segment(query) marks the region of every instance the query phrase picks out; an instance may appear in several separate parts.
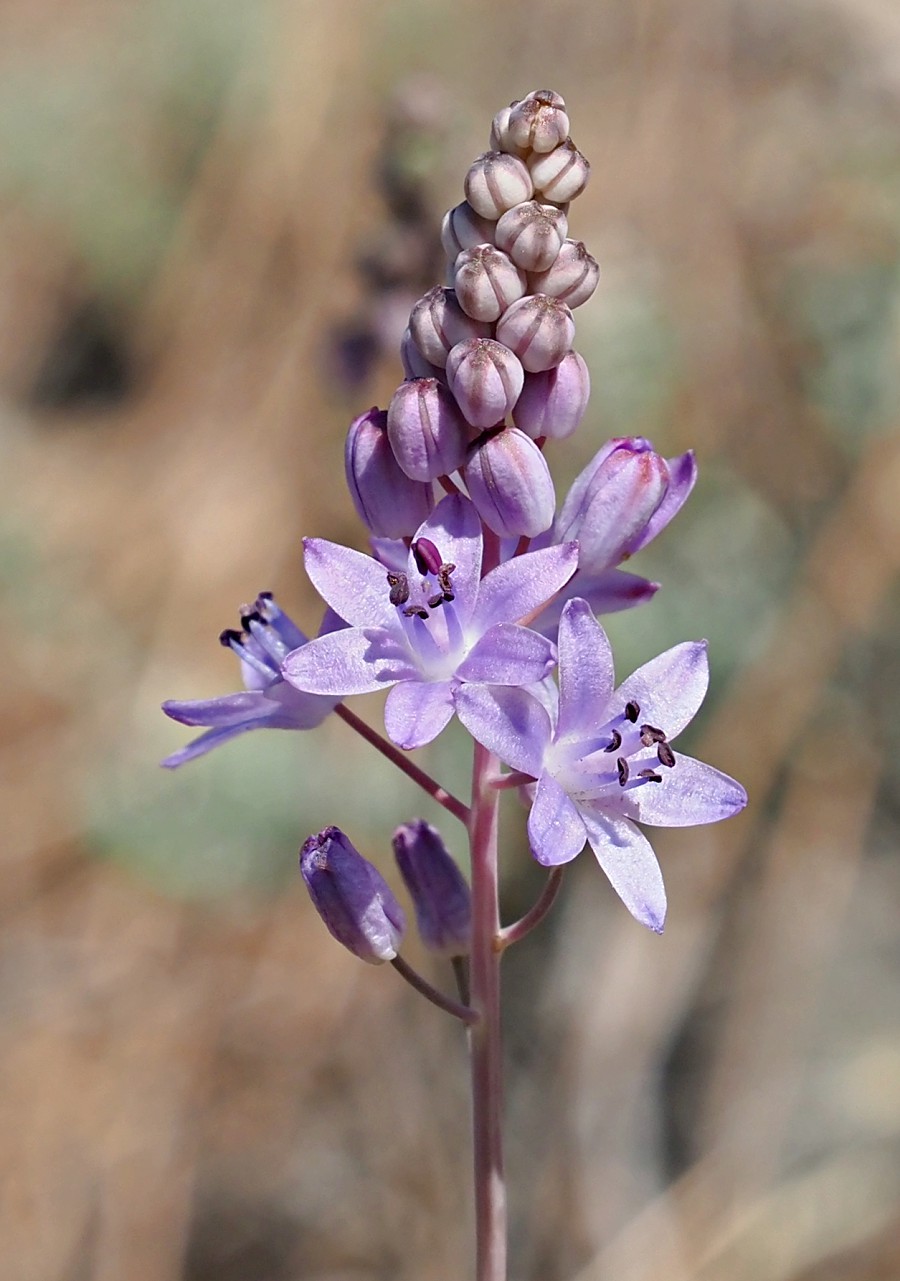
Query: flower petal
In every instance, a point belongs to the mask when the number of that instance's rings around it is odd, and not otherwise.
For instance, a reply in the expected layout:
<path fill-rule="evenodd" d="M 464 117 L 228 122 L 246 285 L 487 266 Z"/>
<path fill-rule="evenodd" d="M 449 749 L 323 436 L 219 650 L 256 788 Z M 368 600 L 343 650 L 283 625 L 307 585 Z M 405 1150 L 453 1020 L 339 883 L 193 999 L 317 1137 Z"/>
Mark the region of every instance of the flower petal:
<path fill-rule="evenodd" d="M 669 483 L 664 498 L 638 537 L 629 545 L 629 554 L 634 554 L 645 546 L 663 530 L 679 511 L 692 491 L 697 478 L 697 466 L 693 450 L 666 461 L 669 472 Z"/>
<path fill-rule="evenodd" d="M 224 743 L 248 731 L 258 729 L 283 729 L 290 730 L 298 727 L 276 715 L 249 718 L 231 725 L 223 725 L 209 730 L 195 739 L 187 745 L 161 761 L 163 767 L 173 769 L 201 756 Z"/>
<path fill-rule="evenodd" d="M 587 838 L 586 829 L 578 810 L 559 783 L 547 772 L 540 776 L 537 784 L 534 801 L 528 818 L 528 836 L 532 852 L 536 860 L 544 866 L 555 866 L 571 861 L 582 851 Z"/>
<path fill-rule="evenodd" d="M 404 646 L 391 632 L 379 627 L 352 627 L 316 638 L 287 656 L 282 668 L 285 679 L 296 688 L 310 693 L 341 696 L 376 691 L 399 680 L 407 680 L 418 676 L 418 671 Z"/>
<path fill-rule="evenodd" d="M 578 543 L 572 542 L 529 553 L 503 563 L 490 572 L 481 582 L 473 622 L 473 629 L 485 630 L 497 623 L 518 621 L 533 613 L 563 587 L 576 570 L 578 555 Z"/>
<path fill-rule="evenodd" d="M 619 813 L 651 826 L 682 827 L 715 822 L 733 816 L 745 807 L 748 799 L 745 789 L 731 777 L 702 762 L 678 752 L 674 768 L 657 771 L 664 777 L 661 783 L 650 782 L 638 787 L 622 789 L 609 803 Z"/>
<path fill-rule="evenodd" d="M 649 842 L 637 828 L 626 819 L 589 811 L 583 807 L 581 813 L 592 849 L 616 892 L 635 919 L 660 934 L 664 927 L 667 905 L 663 880 L 655 854 Z"/>
<path fill-rule="evenodd" d="M 458 668 L 456 674 L 459 679 L 480 683 L 509 686 L 529 684 L 540 681 L 552 671 L 556 664 L 555 647 L 547 638 L 528 628 L 511 623 L 502 623 L 493 627 L 477 641 Z"/>
<path fill-rule="evenodd" d="M 454 710 L 452 681 L 426 683 L 420 680 L 408 680 L 396 685 L 389 693 L 385 706 L 385 725 L 388 735 L 395 744 L 405 750 L 411 750 L 429 744 L 445 727 L 453 715 Z"/>
<path fill-rule="evenodd" d="M 162 703 L 162 711 L 172 719 L 186 725 L 199 726 L 227 727 L 238 724 L 247 719 L 253 719 L 270 715 L 273 709 L 273 704 L 262 691 L 243 691 L 207 700 L 170 700 Z"/>
<path fill-rule="evenodd" d="M 541 703 L 521 688 L 462 684 L 456 689 L 454 697 L 457 714 L 465 727 L 477 741 L 494 753 L 511 768 L 538 778 L 542 770 L 544 752 L 550 741 L 551 731 L 550 718 Z"/>
<path fill-rule="evenodd" d="M 559 594 L 538 617 L 533 625 L 549 636 L 553 637 L 563 607 L 569 599 L 582 598 L 587 600 L 595 614 L 599 615 L 622 611 L 640 605 L 651 599 L 659 588 L 658 584 L 624 571 L 614 569 L 595 574 L 589 574 L 579 570 L 566 585 Z"/>
<path fill-rule="evenodd" d="M 674 739 L 693 718 L 703 701 L 709 684 L 707 642 L 699 641 L 679 644 L 643 665 L 624 681 L 614 695 L 617 708 L 632 700 L 640 707 L 640 719 L 662 729 L 670 740 Z"/>
<path fill-rule="evenodd" d="M 323 599 L 342 618 L 353 627 L 374 626 L 390 627 L 396 620 L 395 608 L 390 602 L 390 590 L 387 580 L 387 571 L 383 565 L 371 557 L 327 540 L 309 538 L 304 540 L 304 563 L 308 576 Z"/>
<path fill-rule="evenodd" d="M 561 617 L 559 629 L 559 675 L 560 689 L 557 738 L 580 737 L 593 733 L 605 718 L 604 714 L 614 687 L 613 655 L 605 632 L 597 621 L 586 601 L 576 599 L 567 603 Z"/>
<path fill-rule="evenodd" d="M 455 566 L 452 581 L 458 615 L 463 623 L 467 623 L 473 612 L 479 589 L 482 559 L 482 528 L 476 509 L 469 499 L 458 493 L 445 496 L 418 530 L 414 540 L 423 537 L 434 543 L 444 561 Z M 411 579 L 417 575 L 414 558 L 410 552 L 409 571 Z"/>

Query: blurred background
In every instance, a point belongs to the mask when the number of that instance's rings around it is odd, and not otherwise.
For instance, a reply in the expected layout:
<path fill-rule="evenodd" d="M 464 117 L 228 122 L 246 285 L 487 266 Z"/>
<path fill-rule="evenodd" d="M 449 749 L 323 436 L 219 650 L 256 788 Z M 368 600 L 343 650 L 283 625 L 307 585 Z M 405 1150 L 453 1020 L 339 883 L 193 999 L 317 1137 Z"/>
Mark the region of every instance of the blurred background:
<path fill-rule="evenodd" d="M 400 376 L 394 343 L 411 302 L 439 277 L 438 225 L 500 107 L 538 86 L 562 91 L 594 176 L 570 223 L 604 267 L 599 293 L 575 318 L 595 391 L 581 432 L 551 452 L 559 491 L 610 434 L 647 434 L 664 454 L 697 448 L 702 478 L 688 507 L 634 568 L 665 583 L 652 605 L 609 620 L 621 674 L 683 638 L 710 637 L 713 691 L 685 746 L 745 782 L 752 805 L 725 825 L 657 835 L 671 911 L 661 940 L 632 923 L 587 853 L 570 871 L 552 918 L 505 961 L 512 1253 L 516 1281 L 887 1281 L 900 1275 L 900 718 L 900 11 L 892 0 L 562 0 L 558 4 L 417 0 L 7 0 L 0 11 L 0 564 L 5 592 L 0 731 L 0 1003 L 0 1242 L 8 1281 L 446 1281 L 471 1273 L 466 1059 L 458 1030 L 385 969 L 366 968 L 330 941 L 297 880 L 296 849 L 308 833 L 336 821 L 386 870 L 392 825 L 435 810 L 333 717 L 315 735 L 251 735 L 172 775 L 156 764 L 189 737 L 158 712 L 161 699 L 212 696 L 237 688 L 237 667 L 215 638 L 263 588 L 312 631 L 319 614 L 300 562 L 302 533 L 362 543 L 343 480 L 341 448 L 350 417 L 388 399 Z M 541 886 L 510 798 L 504 859 L 507 918 L 525 910 Z M 428 757 L 435 773 L 463 792 L 468 768 L 464 737 L 449 730 Z"/>

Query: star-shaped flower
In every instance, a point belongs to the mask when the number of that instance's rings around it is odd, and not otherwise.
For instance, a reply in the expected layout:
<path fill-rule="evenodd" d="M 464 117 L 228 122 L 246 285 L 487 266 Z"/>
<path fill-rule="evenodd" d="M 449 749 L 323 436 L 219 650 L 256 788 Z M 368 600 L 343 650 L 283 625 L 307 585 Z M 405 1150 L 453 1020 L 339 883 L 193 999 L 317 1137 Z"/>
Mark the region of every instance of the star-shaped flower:
<path fill-rule="evenodd" d="M 671 743 L 696 714 L 709 685 L 706 642 L 686 642 L 649 661 L 615 690 L 612 653 L 606 635 L 585 599 L 574 599 L 563 608 L 559 629 L 558 705 L 554 719 L 545 701 L 522 689 L 464 687 L 457 695 L 457 712 L 469 732 L 510 767 L 537 780 L 527 829 L 534 858 L 551 867 L 573 860 L 588 841 L 617 893 L 638 921 L 661 933 L 667 907 L 661 872 L 650 844 L 635 823 L 676 827 L 710 823 L 734 815 L 746 805 L 747 795 L 739 783 L 708 765 L 672 750 Z"/>
<path fill-rule="evenodd" d="M 507 561 L 481 578 L 483 529 L 471 501 L 455 493 L 444 498 L 419 529 L 410 546 L 404 571 L 390 570 L 372 557 L 321 539 L 305 540 L 305 567 L 321 596 L 349 626 L 345 630 L 315 639 L 288 656 L 283 665 L 285 679 L 304 692 L 343 697 L 392 687 L 385 708 L 385 726 L 392 741 L 406 750 L 430 743 L 453 717 L 455 691 L 469 683 L 508 686 L 526 685 L 543 679 L 555 666 L 556 648 L 549 640 L 518 622 L 538 610 L 568 581 L 577 562 L 577 543 L 554 546 Z"/>

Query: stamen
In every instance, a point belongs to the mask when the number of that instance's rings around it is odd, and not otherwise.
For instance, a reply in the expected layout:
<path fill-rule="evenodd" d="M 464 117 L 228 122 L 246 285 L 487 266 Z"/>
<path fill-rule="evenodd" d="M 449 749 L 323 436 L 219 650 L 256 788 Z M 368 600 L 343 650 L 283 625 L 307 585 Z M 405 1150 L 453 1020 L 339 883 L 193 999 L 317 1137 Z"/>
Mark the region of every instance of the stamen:
<path fill-rule="evenodd" d="M 238 630 L 229 628 L 222 631 L 219 637 L 219 643 L 224 647 L 231 648 L 234 643 L 241 644 L 243 639 L 242 633 Z"/>
<path fill-rule="evenodd" d="M 437 575 L 438 583 L 442 591 L 444 600 L 449 602 L 455 599 L 455 595 L 450 576 L 456 569 L 456 565 L 451 563 L 445 563 L 440 566 Z"/>
<path fill-rule="evenodd" d="M 273 592 L 269 591 L 263 591 L 258 594 L 258 600 L 266 601 L 271 602 L 274 598 Z"/>
<path fill-rule="evenodd" d="M 240 617 L 241 624 L 244 630 L 249 632 L 251 629 L 251 624 L 255 622 L 263 622 L 262 614 L 255 610 L 249 610 Z"/>
<path fill-rule="evenodd" d="M 412 546 L 413 555 L 417 566 L 421 573 L 438 575 L 443 565 L 441 556 L 435 544 L 427 538 L 420 538 Z"/>
<path fill-rule="evenodd" d="M 650 782 L 662 782 L 662 776 L 652 769 L 648 768 L 639 771 L 637 776 Z"/>
<path fill-rule="evenodd" d="M 390 587 L 390 603 L 395 606 L 403 605 L 408 601 L 410 593 L 407 575 L 401 572 L 388 572 L 387 581 Z"/>
<path fill-rule="evenodd" d="M 632 723 L 636 723 L 640 714 L 640 706 L 636 701 L 630 700 L 626 705 L 624 713 L 626 719 Z"/>
<path fill-rule="evenodd" d="M 424 607 L 418 606 L 408 606 L 402 610 L 405 617 L 417 617 L 426 622 L 429 617 L 428 611 Z"/>
<path fill-rule="evenodd" d="M 670 746 L 667 742 L 663 741 L 658 743 L 657 748 L 657 754 L 660 764 L 668 768 L 674 767 L 676 760 L 675 755 Z"/>
<path fill-rule="evenodd" d="M 643 746 L 648 747 L 658 743 L 666 743 L 666 734 L 662 730 L 647 724 L 640 725 L 640 738 Z"/>
<path fill-rule="evenodd" d="M 429 598 L 427 602 L 430 609 L 435 609 L 443 604 L 445 600 L 444 594 L 439 593 Z"/>
<path fill-rule="evenodd" d="M 627 760 L 623 757 L 619 757 L 616 762 L 619 786 L 624 788 L 629 778 L 629 768 Z"/>
<path fill-rule="evenodd" d="M 611 733 L 612 737 L 610 743 L 601 750 L 607 753 L 611 753 L 616 751 L 621 747 L 622 741 L 622 735 L 618 730 L 612 729 Z"/>

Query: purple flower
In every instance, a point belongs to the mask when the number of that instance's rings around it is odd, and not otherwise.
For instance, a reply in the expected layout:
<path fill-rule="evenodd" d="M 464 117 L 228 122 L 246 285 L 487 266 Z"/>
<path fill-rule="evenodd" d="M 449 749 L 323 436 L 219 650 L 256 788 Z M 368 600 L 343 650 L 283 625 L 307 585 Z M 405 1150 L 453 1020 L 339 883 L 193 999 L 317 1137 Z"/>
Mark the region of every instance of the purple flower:
<path fill-rule="evenodd" d="M 578 552 L 575 543 L 554 546 L 507 561 L 481 579 L 482 533 L 478 516 L 470 500 L 456 494 L 445 497 L 419 530 L 408 552 L 405 571 L 390 571 L 370 556 L 323 540 L 305 540 L 305 564 L 310 577 L 322 597 L 349 625 L 347 629 L 317 638 L 288 656 L 282 668 L 286 680 L 304 692 L 335 696 L 366 693 L 392 686 L 385 708 L 385 725 L 391 740 L 406 750 L 432 742 L 453 716 L 455 691 L 465 683 L 521 685 L 541 680 L 556 665 L 554 644 L 516 621 L 535 612 L 564 585 L 574 569 Z"/>
<path fill-rule="evenodd" d="M 300 852 L 300 870 L 314 905 L 332 935 L 359 958 L 371 964 L 379 964 L 397 957 L 405 929 L 405 916 L 391 889 L 376 868 L 360 854 L 340 829 L 332 826 L 308 838 Z"/>
<path fill-rule="evenodd" d="M 671 743 L 698 711 L 708 685 L 706 642 L 686 642 L 649 661 L 615 690 L 612 655 L 608 640 L 586 601 L 575 598 L 563 608 L 559 630 L 558 707 L 554 718 L 543 703 L 523 689 L 464 687 L 456 702 L 461 721 L 475 738 L 514 769 L 537 779 L 527 827 L 533 856 L 546 867 L 567 863 L 589 842 L 611 884 L 637 920 L 661 933 L 667 908 L 662 878 L 652 847 L 635 823 L 676 827 L 710 823 L 734 815 L 746 805 L 746 792 L 736 781 L 705 764 L 672 750 Z"/>
<path fill-rule="evenodd" d="M 221 634 L 220 641 L 240 658 L 245 691 L 208 700 L 168 701 L 162 705 L 163 711 L 174 720 L 190 726 L 208 726 L 210 730 L 161 762 L 166 768 L 176 768 L 246 731 L 260 728 L 302 730 L 317 727 L 338 702 L 338 698 L 303 694 L 284 682 L 281 673 L 281 663 L 287 654 L 308 643 L 306 637 L 280 609 L 269 592 L 258 595 L 252 608 L 246 606 L 241 617 L 242 631 L 228 629 Z"/>

